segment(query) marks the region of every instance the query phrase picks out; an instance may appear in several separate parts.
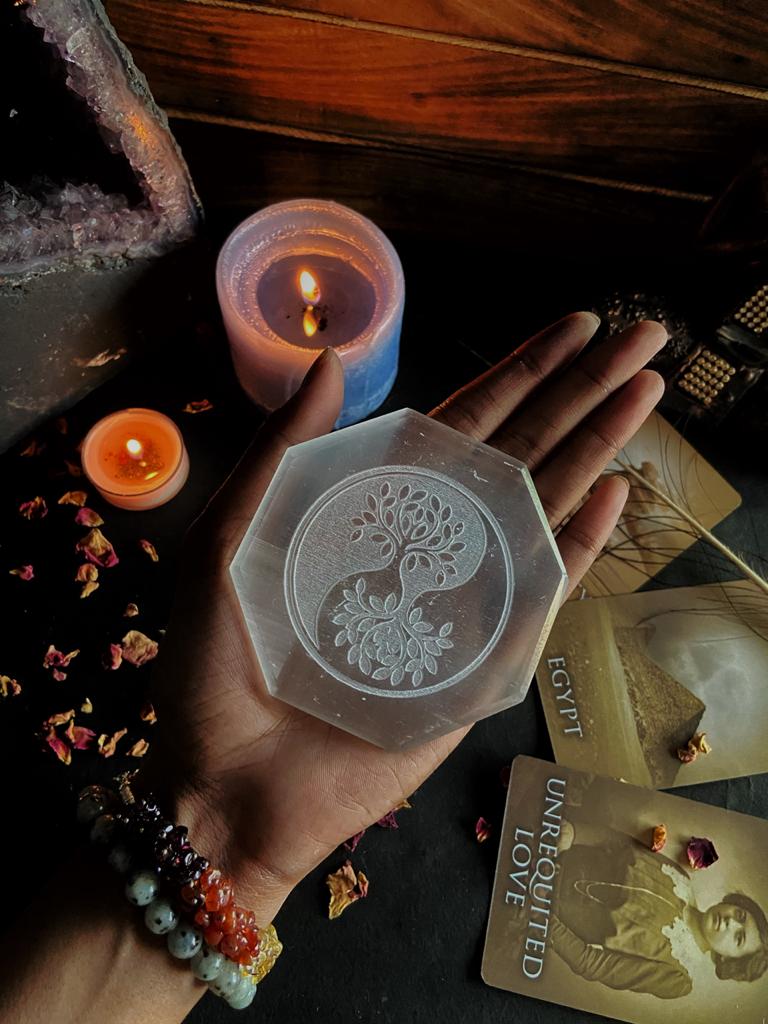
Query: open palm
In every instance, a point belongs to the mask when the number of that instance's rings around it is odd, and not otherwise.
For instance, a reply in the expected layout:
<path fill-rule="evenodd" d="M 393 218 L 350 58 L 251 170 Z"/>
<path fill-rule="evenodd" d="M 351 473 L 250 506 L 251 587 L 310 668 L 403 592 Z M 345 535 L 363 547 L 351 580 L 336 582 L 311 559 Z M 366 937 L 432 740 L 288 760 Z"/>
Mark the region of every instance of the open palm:
<path fill-rule="evenodd" d="M 313 366 L 300 392 L 266 423 L 250 450 L 191 532 L 185 555 L 185 567 L 157 681 L 163 731 L 162 760 L 152 768 L 153 783 L 175 800 L 177 817 L 189 827 L 196 848 L 235 874 L 239 902 L 253 907 L 261 923 L 269 922 L 293 886 L 346 838 L 373 823 L 415 790 L 466 734 L 464 729 L 405 752 L 385 752 L 272 698 L 266 690 L 229 576 L 228 566 L 286 448 L 331 430 L 343 396 L 343 373 L 337 357 L 329 350 Z M 666 340 L 659 324 L 642 323 L 582 354 L 597 324 L 590 314 L 573 314 L 542 332 L 432 412 L 436 418 L 527 463 L 550 523 L 556 531 L 588 492 L 608 462 L 645 419 L 664 391 L 660 376 L 642 368 Z M 627 485 L 617 477 L 604 481 L 558 533 L 558 544 L 573 587 L 589 567 L 612 530 L 626 498 Z"/>

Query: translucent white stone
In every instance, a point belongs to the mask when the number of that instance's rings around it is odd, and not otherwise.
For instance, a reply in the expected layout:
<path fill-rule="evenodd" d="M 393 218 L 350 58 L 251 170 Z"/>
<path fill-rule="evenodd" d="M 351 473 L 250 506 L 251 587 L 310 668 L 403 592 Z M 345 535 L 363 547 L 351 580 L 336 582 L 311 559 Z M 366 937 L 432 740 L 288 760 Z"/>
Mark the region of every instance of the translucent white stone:
<path fill-rule="evenodd" d="M 287 451 L 233 561 L 231 575 L 270 694 L 384 748 L 401 748 L 428 740 L 519 703 L 526 694 L 539 655 L 566 588 L 566 573 L 527 468 L 509 456 L 410 410 L 402 410 L 291 448 Z"/>
<path fill-rule="evenodd" d="M 190 925 L 184 922 L 179 922 L 173 930 L 167 934 L 167 944 L 169 952 L 178 959 L 190 959 L 196 955 L 201 948 L 203 942 L 201 933 Z"/>
<path fill-rule="evenodd" d="M 148 929 L 155 934 L 161 935 L 170 932 L 176 925 L 178 918 L 176 913 L 168 901 L 164 899 L 154 899 L 146 908 L 144 920 Z"/>
<path fill-rule="evenodd" d="M 136 906 L 148 906 L 156 897 L 158 890 L 158 883 L 157 878 L 152 872 L 146 871 L 134 873 L 128 881 L 125 888 L 125 895 L 129 902 Z"/>

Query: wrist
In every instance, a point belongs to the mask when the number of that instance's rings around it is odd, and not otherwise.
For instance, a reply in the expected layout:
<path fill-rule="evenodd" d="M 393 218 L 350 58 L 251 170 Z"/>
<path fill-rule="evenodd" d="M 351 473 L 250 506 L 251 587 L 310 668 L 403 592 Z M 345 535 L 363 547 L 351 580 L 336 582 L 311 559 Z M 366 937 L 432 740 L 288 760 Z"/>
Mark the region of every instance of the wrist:
<path fill-rule="evenodd" d="M 252 850 L 244 848 L 240 837 L 247 832 L 238 825 L 241 814 L 246 813 L 254 820 L 258 820 L 258 807 L 250 807 L 244 812 L 236 807 L 213 785 L 186 786 L 169 804 L 169 811 L 177 822 L 187 827 L 193 845 L 210 863 L 232 879 L 238 902 L 253 911 L 258 925 L 263 928 L 273 921 L 282 905 L 299 880 L 292 878 L 277 865 L 270 862 L 266 849 Z"/>

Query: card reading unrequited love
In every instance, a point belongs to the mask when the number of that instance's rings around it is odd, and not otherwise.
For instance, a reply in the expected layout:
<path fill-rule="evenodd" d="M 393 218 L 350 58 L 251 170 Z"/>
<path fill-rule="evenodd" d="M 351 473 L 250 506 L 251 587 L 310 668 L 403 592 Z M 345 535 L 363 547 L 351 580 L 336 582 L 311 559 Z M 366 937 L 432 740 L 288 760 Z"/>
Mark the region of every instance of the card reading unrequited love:
<path fill-rule="evenodd" d="M 562 607 L 546 643 L 536 674 L 556 762 L 614 777 L 639 785 L 665 788 L 768 772 L 768 749 L 764 727 L 768 717 L 768 596 L 752 582 L 736 581 L 569 602 Z M 677 754 L 695 734 L 704 732 L 711 751 L 684 763 Z"/>
<path fill-rule="evenodd" d="M 764 1024 L 768 998 L 768 862 L 768 822 L 748 816 L 525 757 L 518 757 L 513 764 L 482 965 L 482 977 L 489 985 L 572 1008 L 638 1024 L 722 1024 L 723 1020 L 740 1024 Z M 666 825 L 666 843 L 660 852 L 651 851 L 653 829 Z"/>
<path fill-rule="evenodd" d="M 653 413 L 608 467 L 607 473 L 623 473 L 631 485 L 624 511 L 603 552 L 583 580 L 584 591 L 592 597 L 634 592 L 697 540 L 696 530 L 673 506 L 677 506 L 693 517 L 697 523 L 709 530 L 740 505 L 740 496 L 715 469 L 658 413 Z"/>

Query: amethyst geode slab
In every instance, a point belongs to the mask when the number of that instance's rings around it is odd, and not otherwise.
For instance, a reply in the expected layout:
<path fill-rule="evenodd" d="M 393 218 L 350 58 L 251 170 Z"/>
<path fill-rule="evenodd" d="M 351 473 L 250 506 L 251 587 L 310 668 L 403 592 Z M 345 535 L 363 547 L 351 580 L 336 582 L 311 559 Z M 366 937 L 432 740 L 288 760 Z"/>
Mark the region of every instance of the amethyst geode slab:
<path fill-rule="evenodd" d="M 22 91 L 15 97 L 6 97 L 10 121 L 17 134 L 16 145 L 27 146 L 47 127 L 35 122 L 34 94 L 39 84 L 32 80 L 41 58 L 46 64 L 47 90 L 68 90 L 81 106 L 81 123 L 69 126 L 69 146 L 79 147 L 83 133 L 95 126 L 106 150 L 128 164 L 122 173 L 133 174 L 132 197 L 115 185 L 114 169 L 100 182 L 107 159 L 93 159 L 90 167 L 78 167 L 76 180 L 65 180 L 67 157 L 55 151 L 66 149 L 68 140 L 55 137 L 42 166 L 24 168 L 23 180 L 7 181 L 7 168 L 0 166 L 0 274 L 21 273 L 46 269 L 58 263 L 91 258 L 114 259 L 157 255 L 194 234 L 200 210 L 184 160 L 169 130 L 167 119 L 152 99 L 146 82 L 115 33 L 99 0 L 36 0 L 16 6 L 3 26 L 8 50 L 3 63 L 20 61 L 26 47 L 40 51 L 15 80 Z M 13 154 L 5 153 L 3 164 L 13 163 Z"/>
<path fill-rule="evenodd" d="M 0 165 L 0 450 L 10 446 L 48 417 L 61 412 L 114 373 L 135 353 L 167 345 L 195 314 L 190 297 L 198 256 L 197 247 L 184 244 L 194 236 L 202 213 L 186 165 L 169 129 L 167 118 L 154 103 L 147 84 L 113 30 L 99 0 L 32 0 L 0 5 L 0 112 L 3 127 Z"/>

